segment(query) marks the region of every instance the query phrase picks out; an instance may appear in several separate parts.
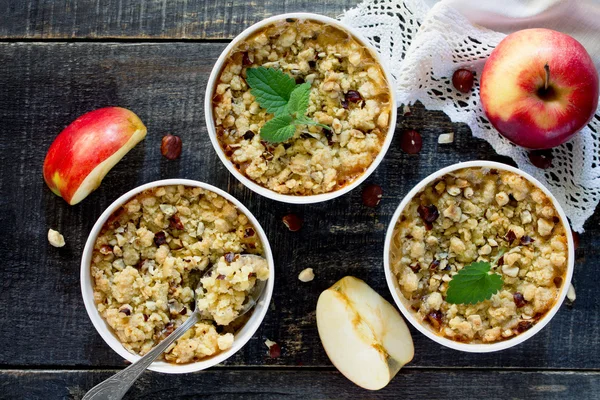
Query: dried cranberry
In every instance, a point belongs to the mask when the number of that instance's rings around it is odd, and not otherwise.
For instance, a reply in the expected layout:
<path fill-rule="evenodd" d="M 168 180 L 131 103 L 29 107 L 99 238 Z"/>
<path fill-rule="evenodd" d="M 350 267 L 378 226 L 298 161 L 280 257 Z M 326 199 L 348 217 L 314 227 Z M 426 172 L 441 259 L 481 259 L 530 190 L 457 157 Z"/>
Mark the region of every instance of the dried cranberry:
<path fill-rule="evenodd" d="M 254 272 L 250 272 L 248 276 L 250 278 L 255 277 L 258 275 Z"/>
<path fill-rule="evenodd" d="M 518 309 L 526 305 L 527 303 L 523 296 L 520 292 L 517 292 L 513 294 L 513 299 Z"/>
<path fill-rule="evenodd" d="M 436 206 L 434 205 L 425 206 L 421 204 L 418 208 L 418 213 L 425 223 L 431 224 L 437 220 L 439 216 L 439 212 Z"/>
<path fill-rule="evenodd" d="M 436 310 L 431 312 L 427 315 L 427 319 L 433 327 L 437 330 L 441 329 L 442 319 L 442 314 L 440 311 Z"/>
<path fill-rule="evenodd" d="M 235 253 L 231 252 L 229 252 L 224 255 L 224 257 L 226 262 L 229 263 L 233 262 L 235 259 Z"/>
<path fill-rule="evenodd" d="M 124 307 L 120 309 L 119 308 L 119 312 L 125 314 L 126 316 L 130 316 L 131 315 L 131 311 L 128 307 Z"/>
<path fill-rule="evenodd" d="M 243 66 L 247 66 L 252 65 L 252 61 L 250 60 L 248 52 L 244 52 L 243 55 L 242 62 Z"/>
<path fill-rule="evenodd" d="M 244 232 L 244 238 L 253 237 L 255 234 L 255 232 L 253 228 L 246 228 Z"/>
<path fill-rule="evenodd" d="M 149 316 L 145 314 L 143 314 L 144 322 L 147 322 L 149 318 Z"/>
<path fill-rule="evenodd" d="M 364 205 L 368 207 L 376 207 L 380 203 L 382 196 L 383 192 L 382 188 L 378 185 L 374 184 L 370 184 L 365 187 L 362 192 L 362 200 Z"/>
<path fill-rule="evenodd" d="M 498 260 L 497 262 L 498 266 L 502 266 L 504 263 L 504 256 L 501 256 Z"/>
<path fill-rule="evenodd" d="M 420 267 L 419 263 L 415 263 L 417 264 L 410 265 L 409 268 L 415 273 L 416 273 L 420 271 Z"/>
<path fill-rule="evenodd" d="M 175 214 L 169 218 L 170 226 L 173 229 L 179 230 L 183 230 L 184 228 L 184 226 L 179 217 L 177 214 Z"/>
<path fill-rule="evenodd" d="M 453 73 L 452 80 L 453 86 L 460 92 L 465 94 L 470 92 L 473 86 L 474 80 L 474 75 L 471 71 L 464 69 L 458 69 Z"/>
<path fill-rule="evenodd" d="M 529 329 L 533 326 L 533 322 L 529 321 L 520 321 L 517 326 L 516 331 L 519 333 L 521 333 Z"/>
<path fill-rule="evenodd" d="M 345 95 L 345 100 L 349 102 L 356 103 L 362 100 L 362 97 L 358 91 L 353 90 L 349 90 Z"/>
<path fill-rule="evenodd" d="M 281 356 L 281 349 L 279 345 L 280 344 L 274 343 L 269 348 L 269 356 L 272 358 L 277 358 Z"/>
<path fill-rule="evenodd" d="M 312 60 L 307 62 L 309 63 L 308 64 L 311 69 L 315 69 L 316 67 L 316 61 Z"/>
<path fill-rule="evenodd" d="M 528 245 L 534 242 L 535 240 L 529 236 L 525 235 L 527 236 L 523 236 L 520 240 L 520 243 L 523 245 Z"/>
<path fill-rule="evenodd" d="M 509 243 L 510 246 L 516 239 L 516 234 L 511 230 L 509 230 L 505 236 L 505 240 Z"/>
<path fill-rule="evenodd" d="M 413 130 L 409 130 L 404 132 L 401 138 L 401 149 L 405 152 L 409 154 L 416 154 L 420 152 L 422 148 L 422 137 L 417 131 Z"/>
<path fill-rule="evenodd" d="M 547 169 L 551 167 L 553 159 L 552 150 L 548 149 L 549 150 L 534 150 L 529 152 L 528 155 L 529 159 L 533 165 L 541 169 Z"/>
<path fill-rule="evenodd" d="M 552 219 L 555 224 L 559 223 L 560 221 L 559 217 L 555 216 L 553 216 Z"/>
<path fill-rule="evenodd" d="M 440 261 L 436 259 L 435 258 L 429 266 L 429 269 L 432 270 L 436 270 L 438 269 L 440 265 Z"/>
<path fill-rule="evenodd" d="M 255 135 L 255 133 L 253 131 L 249 130 L 243 135 L 243 137 L 246 140 L 252 140 Z"/>
<path fill-rule="evenodd" d="M 159 247 L 162 245 L 167 243 L 166 236 L 165 232 L 161 231 L 159 232 L 157 232 L 154 237 L 154 243 Z"/>
<path fill-rule="evenodd" d="M 295 83 L 299 85 L 300 84 L 306 83 L 305 82 L 304 78 L 300 77 L 296 77 L 295 79 Z"/>
<path fill-rule="evenodd" d="M 218 280 L 223 280 L 225 279 L 225 275 L 221 274 L 220 274 L 215 278 Z"/>
<path fill-rule="evenodd" d="M 344 109 L 348 109 L 349 108 L 349 104 L 347 100 L 345 99 L 346 98 L 342 99 L 340 103 L 341 103 L 341 105 Z"/>
<path fill-rule="evenodd" d="M 301 229 L 302 225 L 303 225 L 303 221 L 301 218 L 294 214 L 287 214 L 289 215 L 285 215 L 282 219 L 283 222 L 290 231 L 295 232 Z"/>

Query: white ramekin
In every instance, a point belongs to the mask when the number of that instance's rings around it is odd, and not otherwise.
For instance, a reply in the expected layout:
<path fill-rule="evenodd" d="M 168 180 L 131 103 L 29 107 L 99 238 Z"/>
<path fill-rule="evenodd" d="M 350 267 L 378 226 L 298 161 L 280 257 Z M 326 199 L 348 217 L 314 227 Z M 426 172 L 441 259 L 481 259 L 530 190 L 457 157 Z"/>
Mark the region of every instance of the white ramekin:
<path fill-rule="evenodd" d="M 270 17 L 251 26 L 238 35 L 225 49 L 217 60 L 209 78 L 205 94 L 205 116 L 209 136 L 213 146 L 221 161 L 234 176 L 244 185 L 256 193 L 265 197 L 282 202 L 296 204 L 311 204 L 330 200 L 349 192 L 361 184 L 364 180 L 368 178 L 381 162 L 390 146 L 395 130 L 397 114 L 395 92 L 392 86 L 393 81 L 386 64 L 382 61 L 374 47 L 354 28 L 347 26 L 336 20 L 322 15 L 310 13 L 289 13 Z M 216 85 L 217 79 L 231 51 L 241 42 L 259 30 L 275 22 L 287 19 L 288 18 L 312 20 L 334 26 L 349 33 L 368 49 L 381 66 L 389 86 L 391 102 L 392 105 L 388 131 L 380 152 L 366 171 L 352 183 L 332 192 L 314 195 L 302 196 L 281 194 L 259 185 L 242 174 L 225 155 L 217 139 L 212 108 L 212 100 Z"/>
<path fill-rule="evenodd" d="M 442 169 L 428 176 L 413 188 L 404 198 L 394 213 L 387 231 L 384 249 L 384 267 L 387 283 L 395 302 L 405 317 L 415 328 L 429 338 L 440 344 L 453 349 L 467 352 L 480 353 L 499 351 L 515 346 L 530 338 L 541 330 L 554 316 L 563 302 L 571 281 L 574 267 L 574 247 L 573 238 L 569 223 L 563 209 L 551 192 L 532 176 L 516 168 L 500 163 L 488 161 L 469 161 L 455 164 Z M 515 173 L 525 178 L 541 190 L 550 198 L 560 217 L 561 221 L 564 225 L 568 242 L 568 260 L 566 276 L 556 302 L 550 310 L 530 329 L 510 339 L 489 344 L 477 343 L 473 344 L 458 342 L 439 335 L 428 326 L 417 319 L 414 312 L 410 310 L 408 303 L 400 291 L 398 285 L 398 281 L 391 269 L 390 260 L 390 247 L 396 222 L 404 209 L 412 199 L 416 195 L 428 185 L 448 173 L 461 169 L 470 167 L 480 167 L 508 171 Z"/>
<path fill-rule="evenodd" d="M 263 320 L 268 310 L 274 287 L 274 263 L 271 249 L 267 237 L 259 223 L 246 207 L 234 197 L 220 189 L 202 182 L 184 179 L 168 179 L 148 183 L 133 189 L 115 200 L 103 213 L 92 228 L 85 246 L 81 263 L 81 289 L 86 310 L 95 328 L 108 345 L 121 356 L 132 363 L 141 357 L 131 353 L 122 345 L 98 311 L 94 302 L 93 285 L 90 268 L 93 249 L 96 238 L 104 224 L 117 208 L 125 203 L 134 196 L 150 188 L 161 186 L 182 185 L 202 188 L 216 193 L 231 202 L 249 218 L 259 236 L 264 248 L 264 255 L 268 262 L 270 273 L 264 292 L 246 324 L 236 333 L 234 342 L 231 348 L 205 360 L 184 364 L 174 364 L 163 361 L 155 361 L 148 369 L 158 372 L 167 373 L 185 373 L 203 370 L 219 363 L 229 358 L 245 345 L 254 334 Z"/>

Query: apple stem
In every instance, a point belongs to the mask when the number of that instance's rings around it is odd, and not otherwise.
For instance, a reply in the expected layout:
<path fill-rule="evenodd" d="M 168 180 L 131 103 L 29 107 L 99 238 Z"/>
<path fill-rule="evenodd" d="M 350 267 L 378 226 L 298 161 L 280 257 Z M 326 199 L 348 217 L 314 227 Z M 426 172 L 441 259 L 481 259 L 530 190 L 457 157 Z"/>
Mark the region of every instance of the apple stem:
<path fill-rule="evenodd" d="M 547 90 L 548 88 L 549 81 L 550 75 L 550 69 L 548 64 L 546 63 L 544 67 L 545 73 L 545 79 L 544 86 L 544 90 Z"/>

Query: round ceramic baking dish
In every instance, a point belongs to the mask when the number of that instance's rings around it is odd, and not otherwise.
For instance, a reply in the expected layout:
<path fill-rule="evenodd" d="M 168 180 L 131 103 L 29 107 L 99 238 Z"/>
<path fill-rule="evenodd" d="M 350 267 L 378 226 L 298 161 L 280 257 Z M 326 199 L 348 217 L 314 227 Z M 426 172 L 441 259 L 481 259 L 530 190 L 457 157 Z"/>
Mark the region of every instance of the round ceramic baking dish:
<path fill-rule="evenodd" d="M 203 370 L 219 363 L 229 358 L 245 345 L 258 329 L 268 310 L 274 287 L 274 265 L 272 253 L 267 236 L 257 220 L 243 204 L 231 195 L 218 188 L 202 182 L 184 179 L 166 179 L 144 184 L 126 193 L 113 202 L 102 214 L 92 228 L 85 246 L 81 262 L 81 290 L 86 310 L 95 328 L 108 345 L 121 356 L 132 363 L 138 360 L 140 356 L 129 352 L 120 342 L 109 326 L 99 313 L 94 302 L 93 285 L 90 267 L 94 245 L 97 237 L 108 218 L 122 205 L 136 195 L 148 189 L 163 186 L 182 185 L 190 187 L 198 187 L 218 194 L 236 206 L 238 210 L 245 214 L 254 227 L 263 245 L 264 251 L 269 267 L 270 274 L 265 288 L 249 319 L 243 327 L 235 333 L 235 338 L 232 347 L 204 360 L 186 364 L 176 364 L 163 361 L 155 361 L 148 369 L 164 373 L 185 373 Z"/>
<path fill-rule="evenodd" d="M 574 251 L 573 236 L 566 216 L 562 208 L 551 192 L 532 176 L 516 168 L 501 163 L 486 161 L 471 161 L 452 165 L 435 172 L 424 179 L 411 190 L 404 198 L 394 213 L 387 231 L 384 248 L 384 267 L 387 283 L 396 304 L 407 320 L 418 330 L 433 341 L 450 348 L 466 352 L 481 353 L 503 350 L 517 345 L 532 337 L 547 325 L 559 309 L 564 300 L 571 282 L 574 266 Z M 512 172 L 524 178 L 541 190 L 548 196 L 557 212 L 564 227 L 567 239 L 568 257 L 565 278 L 555 303 L 537 323 L 524 332 L 505 340 L 491 343 L 466 343 L 453 340 L 440 335 L 423 322 L 419 320 L 409 306 L 407 301 L 399 288 L 398 280 L 391 268 L 390 252 L 394 229 L 398 220 L 410 201 L 428 185 L 449 173 L 461 169 L 474 167 L 501 170 Z"/>
<path fill-rule="evenodd" d="M 271 199 L 286 203 L 301 204 L 311 204 L 330 200 L 349 192 L 366 180 L 382 161 L 391 143 L 395 129 L 397 114 L 397 110 L 394 90 L 391 84 L 393 80 L 386 65 L 382 61 L 374 47 L 356 30 L 334 19 L 317 14 L 307 13 L 289 13 L 271 17 L 252 25 L 236 37 L 225 49 L 217 60 L 214 66 L 208 81 L 205 97 L 205 116 L 209 136 L 213 146 L 221 161 L 231 173 L 244 185 L 256 193 Z M 392 104 L 388 130 L 381 150 L 366 171 L 352 182 L 335 191 L 313 195 L 291 195 L 281 194 L 260 185 L 245 176 L 237 169 L 226 155 L 221 147 L 216 134 L 212 101 L 219 75 L 232 50 L 241 42 L 263 28 L 276 22 L 287 19 L 311 20 L 336 27 L 350 34 L 370 52 L 372 56 L 379 64 L 384 74 L 389 87 L 391 104 Z"/>

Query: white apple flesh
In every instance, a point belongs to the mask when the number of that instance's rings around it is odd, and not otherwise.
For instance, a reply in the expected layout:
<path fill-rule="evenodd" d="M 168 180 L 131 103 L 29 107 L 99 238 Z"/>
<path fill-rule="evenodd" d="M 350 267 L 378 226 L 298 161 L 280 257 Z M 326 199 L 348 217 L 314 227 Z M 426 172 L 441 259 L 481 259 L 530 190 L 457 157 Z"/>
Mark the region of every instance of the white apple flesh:
<path fill-rule="evenodd" d="M 409 329 L 396 309 L 363 281 L 347 275 L 321 294 L 318 300 L 316 314 L 319 335 L 325 350 L 332 363 L 348 379 L 365 389 L 378 390 L 386 386 L 402 367 L 413 359 L 414 348 Z"/>

